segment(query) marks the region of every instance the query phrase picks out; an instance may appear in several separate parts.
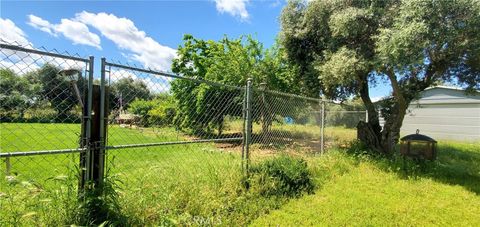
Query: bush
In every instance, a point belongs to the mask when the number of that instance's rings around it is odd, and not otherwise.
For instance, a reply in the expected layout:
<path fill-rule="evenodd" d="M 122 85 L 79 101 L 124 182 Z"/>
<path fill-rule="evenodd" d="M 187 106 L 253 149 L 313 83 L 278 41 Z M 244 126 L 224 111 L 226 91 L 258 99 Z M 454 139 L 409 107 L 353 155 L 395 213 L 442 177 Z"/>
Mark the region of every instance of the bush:
<path fill-rule="evenodd" d="M 260 194 L 266 196 L 282 196 L 295 197 L 300 195 L 303 193 L 312 193 L 314 189 L 311 173 L 308 169 L 306 161 L 300 158 L 295 158 L 284 155 L 260 163 L 251 167 L 251 176 L 252 188 L 259 191 Z"/>
<path fill-rule="evenodd" d="M 154 99 L 150 100 L 136 99 L 130 103 L 129 112 L 140 116 L 141 120 L 141 125 L 146 127 L 151 126 L 160 126 L 171 125 L 176 114 L 176 107 L 175 102 L 171 96 L 167 94 L 161 94 Z"/>
<path fill-rule="evenodd" d="M 357 139 L 352 141 L 351 141 L 348 146 L 348 149 L 346 149 L 346 152 L 353 155 L 363 155 L 371 153 L 373 153 L 364 143 Z"/>
<path fill-rule="evenodd" d="M 0 122 L 5 123 L 67 123 L 81 123 L 81 109 L 73 109 L 67 112 L 62 115 L 59 115 L 56 110 L 50 107 L 46 106 L 41 106 L 43 107 L 32 108 L 24 110 L 23 113 L 21 111 L 17 110 L 4 111 L 3 109 L 0 109 Z"/>

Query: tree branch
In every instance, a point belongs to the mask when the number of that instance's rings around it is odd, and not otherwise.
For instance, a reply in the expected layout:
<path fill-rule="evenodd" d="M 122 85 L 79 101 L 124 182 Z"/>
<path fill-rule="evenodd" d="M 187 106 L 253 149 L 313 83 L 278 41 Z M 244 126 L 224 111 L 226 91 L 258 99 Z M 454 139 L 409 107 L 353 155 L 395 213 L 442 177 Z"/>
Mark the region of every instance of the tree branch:
<path fill-rule="evenodd" d="M 394 73 L 393 69 L 388 69 L 387 73 L 386 73 L 391 83 L 393 91 L 393 95 L 397 102 L 398 103 L 399 111 L 402 110 L 406 110 L 406 101 L 400 86 Z"/>

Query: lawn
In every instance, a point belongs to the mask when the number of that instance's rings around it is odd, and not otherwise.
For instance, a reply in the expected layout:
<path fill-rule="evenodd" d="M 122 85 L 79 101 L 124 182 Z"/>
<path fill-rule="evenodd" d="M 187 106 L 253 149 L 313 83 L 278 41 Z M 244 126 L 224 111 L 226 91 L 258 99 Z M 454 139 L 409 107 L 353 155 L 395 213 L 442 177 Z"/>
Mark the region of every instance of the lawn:
<path fill-rule="evenodd" d="M 281 124 L 273 126 L 270 144 L 257 140 L 252 146 L 252 162 L 256 163 L 281 152 L 294 153 L 306 159 L 317 187 L 314 194 L 292 199 L 283 197 L 263 196 L 247 190 L 242 185 L 242 173 L 240 159 L 240 146 L 210 143 L 113 150 L 107 150 L 107 162 L 108 178 L 115 188 L 121 213 L 127 225 L 213 225 L 234 226 L 251 224 L 259 226 L 272 225 L 480 225 L 480 144 L 440 142 L 438 161 L 422 169 L 410 167 L 405 173 L 400 159 L 388 160 L 350 154 L 340 149 L 355 136 L 355 130 L 338 127 L 326 127 L 327 154 L 314 156 L 310 151 L 318 151 L 318 143 L 319 127 L 314 125 L 289 125 Z M 5 178 L 5 164 L 0 162 L 0 198 L 0 226 L 11 225 L 62 225 L 75 223 L 78 217 L 73 211 L 79 207 L 76 200 L 77 186 L 76 179 L 78 154 L 61 154 L 54 155 L 11 158 L 13 178 Z M 68 124 L 1 124 L 1 152 L 73 148 L 77 147 L 80 125 Z M 108 144 L 112 145 L 187 140 L 192 138 L 170 128 L 124 128 L 114 125 L 108 128 L 109 137 Z M 281 144 L 278 135 L 286 136 L 288 131 L 288 143 Z M 254 126 L 254 137 L 261 138 L 258 125 Z M 233 134 L 239 130 L 235 127 L 226 128 Z"/>
<path fill-rule="evenodd" d="M 286 200 L 282 198 L 260 198 L 256 194 L 246 191 L 241 184 L 243 175 L 241 167 L 241 160 L 238 146 L 231 150 L 224 149 L 212 143 L 173 145 L 157 147 L 107 150 L 107 168 L 109 180 L 114 186 L 122 216 L 127 217 L 129 225 L 149 225 L 208 224 L 243 225 L 250 222 L 259 215 L 277 207 Z M 71 211 L 76 209 L 76 176 L 79 158 L 78 154 L 47 155 L 10 158 L 13 177 L 5 177 L 5 164 L 1 162 L 0 201 L 0 225 L 57 225 L 70 224 L 78 218 Z M 78 140 L 79 125 L 69 124 L 1 124 L 2 139 L 1 144 L 2 152 L 75 148 Z M 171 128 L 152 129 L 124 128 L 113 125 L 108 128 L 109 137 L 108 144 L 113 145 L 186 140 L 190 138 Z"/>
<path fill-rule="evenodd" d="M 305 196 L 289 202 L 280 209 L 261 217 L 254 222 L 253 226 L 296 226 L 300 225 L 341 226 L 349 225 L 364 226 L 427 226 L 431 225 L 452 226 L 480 226 L 480 143 L 471 143 L 440 142 L 438 161 L 423 168 L 410 168 L 405 172 L 402 161 L 398 160 L 389 161 L 377 159 L 365 156 L 354 156 L 338 151 L 330 153 L 319 159 L 310 159 L 309 163 L 316 176 L 318 188 L 315 194 Z"/>

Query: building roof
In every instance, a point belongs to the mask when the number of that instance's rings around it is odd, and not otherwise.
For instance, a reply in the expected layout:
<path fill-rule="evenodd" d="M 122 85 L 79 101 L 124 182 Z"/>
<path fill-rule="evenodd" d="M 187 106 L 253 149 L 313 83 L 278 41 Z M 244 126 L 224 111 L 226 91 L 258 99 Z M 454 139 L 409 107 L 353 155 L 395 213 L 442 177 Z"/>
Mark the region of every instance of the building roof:
<path fill-rule="evenodd" d="M 421 95 L 419 99 L 412 102 L 412 104 L 465 104 L 480 103 L 480 92 L 466 93 L 464 89 L 454 87 L 442 86 L 436 86 L 428 88 L 421 92 Z"/>
<path fill-rule="evenodd" d="M 466 93 L 466 90 L 458 87 L 446 86 L 441 85 L 439 86 L 435 86 L 427 88 L 421 92 L 421 95 L 419 99 L 412 101 L 412 104 L 444 104 L 455 103 L 459 104 L 461 103 L 465 104 L 476 103 L 480 103 L 480 91 L 475 91 L 472 93 Z M 387 96 L 373 103 L 375 104 L 379 103 L 385 98 L 393 98 L 393 96 Z"/>

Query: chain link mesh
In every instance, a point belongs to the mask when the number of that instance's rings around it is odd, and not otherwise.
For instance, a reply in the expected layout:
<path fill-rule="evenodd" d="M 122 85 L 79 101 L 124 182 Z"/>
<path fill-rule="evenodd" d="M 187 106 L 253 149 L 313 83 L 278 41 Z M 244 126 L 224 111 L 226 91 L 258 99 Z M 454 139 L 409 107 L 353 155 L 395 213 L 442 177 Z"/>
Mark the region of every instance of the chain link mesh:
<path fill-rule="evenodd" d="M 321 148 L 321 104 L 319 99 L 314 99 L 260 89 L 254 89 L 252 101 L 252 137 L 251 152 L 250 156 L 253 161 L 262 157 L 276 154 L 284 152 L 311 155 L 320 152 Z"/>
<path fill-rule="evenodd" d="M 242 175 L 241 162 L 244 88 L 220 85 L 192 79 L 178 78 L 158 72 L 145 72 L 118 65 L 107 63 L 106 76 L 110 92 L 109 103 L 107 154 L 108 173 L 122 184 L 117 188 L 121 196 L 120 202 L 126 213 L 133 212 L 132 216 L 146 216 L 137 212 L 154 212 L 153 220 L 160 219 L 164 216 L 178 218 L 178 214 L 186 215 L 185 210 L 196 211 L 182 218 L 191 220 L 193 216 L 210 216 L 213 211 L 201 208 L 203 203 L 219 203 L 217 196 L 226 193 L 237 193 L 232 191 L 226 192 L 222 185 L 238 184 Z"/>
<path fill-rule="evenodd" d="M 366 120 L 365 111 L 355 106 L 342 105 L 322 100 L 268 90 L 265 84 L 241 87 L 232 86 L 109 62 L 103 62 L 104 81 L 94 81 L 108 87 L 105 99 L 108 107 L 105 112 L 107 121 L 106 154 L 106 169 L 108 181 L 113 182 L 119 201 L 119 205 L 128 217 L 146 217 L 151 224 L 174 218 L 181 223 L 191 223 L 195 217 L 210 217 L 224 224 L 230 214 L 227 210 L 235 209 L 234 200 L 246 207 L 247 201 L 235 197 L 243 189 L 241 183 L 245 174 L 244 158 L 248 157 L 252 163 L 277 154 L 312 155 L 335 148 L 341 148 L 356 137 L 354 128 L 360 120 Z M 75 200 L 78 181 L 80 144 L 82 115 L 88 85 L 90 61 L 67 53 L 26 48 L 16 45 L 2 44 L 0 51 L 1 57 L 1 113 L 1 170 L 0 201 L 5 218 L 0 225 L 16 222 L 16 215 L 29 215 L 41 217 L 23 223 L 30 224 L 47 223 L 58 224 L 70 217 L 51 217 L 46 222 L 38 212 L 50 212 L 56 209 L 68 210 Z M 58 203 L 54 197 L 63 198 Z M 251 124 L 251 131 L 246 127 Z M 248 136 L 249 144 L 245 143 Z"/>
<path fill-rule="evenodd" d="M 49 215 L 41 215 L 41 212 L 52 212 L 61 207 L 61 203 L 75 198 L 76 184 L 76 174 L 78 170 L 79 150 L 79 139 L 81 130 L 82 112 L 82 98 L 85 94 L 89 64 L 89 60 L 65 53 L 61 54 L 54 50 L 48 51 L 42 48 L 34 48 L 30 46 L 21 46 L 15 43 L 8 43 L 2 40 L 0 51 L 0 146 L 0 178 L 0 214 L 1 218 L 0 225 L 9 225 L 18 219 L 24 219 L 26 225 L 36 225 L 35 220 L 41 223 L 57 223 L 53 220 L 42 220 Z M 21 218 L 30 213 L 32 218 Z M 51 215 L 61 220 L 59 216 Z"/>
<path fill-rule="evenodd" d="M 356 127 L 359 121 L 367 121 L 367 114 L 365 110 L 362 106 L 349 104 L 342 104 L 330 102 L 325 104 L 325 115 L 324 119 L 325 123 L 324 138 L 324 150 L 343 148 L 347 148 L 349 144 L 357 138 L 357 134 Z"/>

